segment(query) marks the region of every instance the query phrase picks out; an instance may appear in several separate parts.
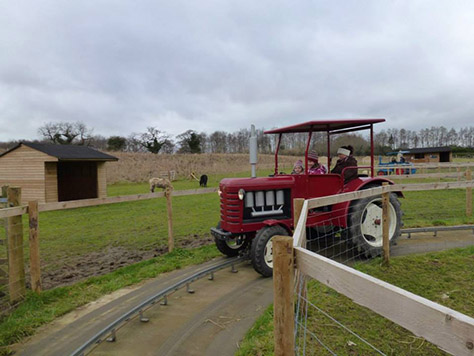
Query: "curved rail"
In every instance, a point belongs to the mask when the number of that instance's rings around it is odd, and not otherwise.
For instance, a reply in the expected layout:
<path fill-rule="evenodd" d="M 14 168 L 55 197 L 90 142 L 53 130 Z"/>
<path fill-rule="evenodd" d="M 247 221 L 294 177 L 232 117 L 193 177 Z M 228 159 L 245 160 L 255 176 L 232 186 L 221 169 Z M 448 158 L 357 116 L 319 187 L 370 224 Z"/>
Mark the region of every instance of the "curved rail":
<path fill-rule="evenodd" d="M 166 300 L 167 296 L 185 286 L 189 289 L 189 284 L 198 279 L 202 278 L 210 273 L 212 280 L 213 278 L 213 272 L 224 268 L 228 266 L 232 266 L 232 271 L 234 271 L 234 265 L 245 260 L 241 257 L 235 257 L 214 266 L 209 267 L 192 275 L 187 277 L 176 283 L 160 291 L 142 302 L 124 314 L 106 327 L 100 331 L 72 353 L 71 356 L 84 356 L 86 351 L 94 345 L 100 343 L 105 335 L 111 334 L 111 340 L 115 341 L 115 332 L 121 324 L 127 322 L 134 316 L 142 314 L 143 310 L 159 301 L 159 300 L 164 299 L 166 305 Z"/>

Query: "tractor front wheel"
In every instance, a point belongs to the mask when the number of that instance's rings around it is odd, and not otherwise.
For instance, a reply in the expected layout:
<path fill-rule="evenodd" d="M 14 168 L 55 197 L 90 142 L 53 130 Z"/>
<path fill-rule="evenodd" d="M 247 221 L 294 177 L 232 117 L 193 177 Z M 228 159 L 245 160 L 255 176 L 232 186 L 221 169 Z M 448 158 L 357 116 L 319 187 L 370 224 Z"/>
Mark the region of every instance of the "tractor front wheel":
<path fill-rule="evenodd" d="M 273 270 L 273 254 L 272 241 L 273 237 L 278 235 L 288 236 L 288 232 L 282 226 L 276 225 L 274 226 L 268 226 L 264 227 L 258 231 L 254 239 L 252 240 L 251 251 L 250 255 L 252 264 L 255 270 L 263 276 L 268 277 L 272 276 Z"/>
<path fill-rule="evenodd" d="M 368 257 L 374 257 L 382 254 L 383 247 L 383 240 L 382 233 L 383 229 L 382 220 L 382 199 L 380 195 L 359 200 L 351 209 L 351 214 L 349 218 L 350 230 L 350 242 L 357 247 L 358 251 Z M 400 203 L 395 194 L 390 194 L 389 206 L 388 210 L 389 218 L 389 237 L 390 243 L 392 246 L 400 235 L 402 212 L 401 213 Z"/>
<path fill-rule="evenodd" d="M 246 235 L 241 235 L 237 236 L 230 237 L 224 240 L 223 239 L 215 238 L 215 243 L 218 250 L 225 255 L 229 257 L 234 257 L 239 255 L 240 251 L 244 250 L 248 245 L 248 239 Z M 217 228 L 220 228 L 220 222 L 217 226 Z"/>

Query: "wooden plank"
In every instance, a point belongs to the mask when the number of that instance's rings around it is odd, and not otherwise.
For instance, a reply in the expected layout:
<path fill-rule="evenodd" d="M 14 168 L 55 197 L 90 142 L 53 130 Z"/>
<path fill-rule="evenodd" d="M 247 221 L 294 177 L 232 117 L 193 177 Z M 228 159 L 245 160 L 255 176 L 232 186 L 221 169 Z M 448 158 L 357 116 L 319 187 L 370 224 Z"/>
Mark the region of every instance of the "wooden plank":
<path fill-rule="evenodd" d="M 106 162 L 97 162 L 97 178 L 98 194 L 98 198 L 103 198 L 107 197 L 107 187 L 106 170 L 105 165 L 106 167 Z"/>
<path fill-rule="evenodd" d="M 13 303 L 20 301 L 26 294 L 23 246 L 23 235 L 22 216 L 14 216 L 8 218 L 8 249 L 9 271 L 9 290 L 10 302 Z M 8 202 L 10 206 L 19 206 L 21 199 L 21 189 L 16 187 L 9 187 L 7 192 L 8 198 Z"/>
<path fill-rule="evenodd" d="M 468 187 L 467 189 L 466 187 L 466 216 L 472 216 L 472 187 Z M 471 181 L 472 179 L 471 169 L 467 169 L 466 174 L 466 180 Z"/>
<path fill-rule="evenodd" d="M 199 189 L 183 190 L 173 191 L 172 195 L 175 196 L 179 196 L 196 195 L 203 194 L 216 193 L 218 190 L 218 188 L 202 188 L 204 189 Z"/>
<path fill-rule="evenodd" d="M 442 182 L 428 183 L 406 184 L 399 184 L 390 186 L 392 191 L 418 191 L 437 190 L 456 189 L 460 189 L 474 186 L 474 181 L 470 180 L 471 181 L 451 182 Z"/>
<path fill-rule="evenodd" d="M 304 273 L 351 299 L 355 302 L 400 325 L 418 336 L 422 337 L 446 351 L 455 355 L 473 355 L 473 350 L 469 349 L 474 341 L 474 319 L 456 311 L 438 304 L 363 273 L 302 248 L 296 247 L 296 265 L 299 270 Z"/>
<path fill-rule="evenodd" d="M 167 203 L 168 227 L 168 252 L 172 252 L 174 249 L 173 227 L 172 208 L 172 189 L 167 189 L 165 193 Z"/>
<path fill-rule="evenodd" d="M 391 185 L 384 187 L 379 187 L 365 190 L 361 190 L 353 192 L 333 195 L 325 197 L 309 199 L 308 202 L 308 209 L 331 205 L 339 203 L 381 194 L 387 192 L 421 191 L 434 190 L 459 189 L 474 186 L 474 181 L 455 182 L 442 182 L 428 183 L 406 184 L 401 184 Z"/>
<path fill-rule="evenodd" d="M 308 212 L 309 208 L 308 210 L 309 201 L 305 199 L 302 209 L 298 223 L 294 231 L 293 236 L 293 246 L 296 247 L 302 247 L 305 245 L 306 239 L 306 224 Z"/>
<path fill-rule="evenodd" d="M 382 220 L 383 254 L 383 261 L 385 266 L 388 266 L 390 262 L 390 248 L 389 231 L 390 221 L 389 210 L 389 205 L 390 193 L 382 193 Z M 387 186 L 389 182 L 384 182 L 382 186 Z"/>
<path fill-rule="evenodd" d="M 293 210 L 294 226 L 296 227 L 300 217 L 304 202 L 304 199 L 302 198 L 296 198 L 294 199 L 293 200 Z"/>
<path fill-rule="evenodd" d="M 40 256 L 39 235 L 39 225 L 38 202 L 34 201 L 28 203 L 29 225 L 29 239 L 30 261 L 30 268 L 31 288 L 35 293 L 40 293 L 42 289 L 41 280 Z"/>
<path fill-rule="evenodd" d="M 0 209 L 0 218 L 7 218 L 16 216 L 20 216 L 27 213 L 28 208 L 26 207 L 28 206 L 21 206 L 17 207 L 14 207 L 10 208 Z"/>
<path fill-rule="evenodd" d="M 273 249 L 273 278 L 274 300 L 274 356 L 285 356 L 294 354 L 294 309 L 293 282 L 294 271 L 292 239 L 290 236 L 276 236 L 272 239 Z"/>
<path fill-rule="evenodd" d="M 359 199 L 376 195 L 381 194 L 384 192 L 390 192 L 391 185 L 386 187 L 379 187 L 365 190 L 361 190 L 347 193 L 333 195 L 325 197 L 310 199 L 308 201 L 308 209 L 312 209 L 318 207 L 326 206 L 348 201 Z"/>
<path fill-rule="evenodd" d="M 42 212 L 46 211 L 59 210 L 79 208 L 86 207 L 103 205 L 117 203 L 147 200 L 164 196 L 164 192 L 156 192 L 154 193 L 150 193 L 134 195 L 120 196 L 92 199 L 88 199 L 69 201 L 39 204 L 39 211 Z"/>
<path fill-rule="evenodd" d="M 58 191 L 57 168 L 57 162 L 45 162 L 45 199 L 44 199 L 46 203 L 51 202 L 58 202 Z"/>
<path fill-rule="evenodd" d="M 164 196 L 164 192 L 156 192 L 154 193 L 150 193 L 134 195 L 121 196 L 93 199 L 89 199 L 70 201 L 39 204 L 39 212 L 47 211 L 69 209 L 102 205 L 125 202 L 138 201 L 152 199 L 162 197 Z M 218 188 L 207 188 L 203 189 L 198 189 L 174 191 L 172 193 L 173 196 L 185 196 L 192 195 L 213 193 L 217 192 Z"/>
<path fill-rule="evenodd" d="M 431 179 L 446 178 L 458 178 L 457 174 L 449 173 L 428 173 L 424 174 L 418 174 L 398 175 L 389 175 L 390 179 L 428 179 L 433 178 Z"/>

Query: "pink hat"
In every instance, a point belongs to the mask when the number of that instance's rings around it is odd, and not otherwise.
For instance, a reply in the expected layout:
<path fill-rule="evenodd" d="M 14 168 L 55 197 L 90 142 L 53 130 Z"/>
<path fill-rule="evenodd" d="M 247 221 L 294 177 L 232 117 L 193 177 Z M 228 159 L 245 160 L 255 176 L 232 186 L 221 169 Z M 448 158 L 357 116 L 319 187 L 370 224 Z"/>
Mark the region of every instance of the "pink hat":
<path fill-rule="evenodd" d="M 303 164 L 302 160 L 298 160 L 294 165 L 294 168 L 299 167 L 303 168 Z"/>
<path fill-rule="evenodd" d="M 308 160 L 316 162 L 319 158 L 317 153 L 314 151 L 310 151 L 308 154 Z"/>

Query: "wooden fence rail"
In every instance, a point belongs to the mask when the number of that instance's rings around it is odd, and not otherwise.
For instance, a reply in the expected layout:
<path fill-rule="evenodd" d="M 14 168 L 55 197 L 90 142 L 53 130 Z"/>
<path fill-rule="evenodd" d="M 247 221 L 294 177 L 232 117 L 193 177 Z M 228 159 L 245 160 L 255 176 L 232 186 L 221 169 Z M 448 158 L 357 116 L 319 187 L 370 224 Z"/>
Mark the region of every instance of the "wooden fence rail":
<path fill-rule="evenodd" d="M 5 227 L 9 230 L 6 235 L 9 240 L 8 247 L 9 279 L 8 283 L 9 287 L 10 302 L 16 302 L 22 299 L 25 294 L 25 276 L 23 256 L 23 236 L 22 215 L 29 214 L 30 269 L 31 285 L 33 290 L 39 293 L 42 289 L 41 282 L 40 260 L 39 241 L 40 237 L 39 230 L 39 213 L 49 211 L 81 208 L 111 204 L 148 200 L 162 197 L 166 197 L 168 216 L 168 249 L 170 253 L 174 249 L 174 244 L 172 218 L 172 205 L 171 200 L 173 196 L 176 197 L 203 194 L 216 193 L 218 188 L 209 188 L 162 192 L 92 199 L 38 204 L 37 202 L 31 202 L 27 205 L 19 206 L 20 198 L 13 198 L 13 196 L 22 194 L 19 188 L 8 187 L 8 191 L 11 196 L 11 201 L 7 208 L 0 209 L 0 220 L 5 219 L 9 224 Z"/>
<path fill-rule="evenodd" d="M 469 175 L 468 181 L 456 182 L 386 185 L 371 189 L 312 199 L 304 201 L 301 213 L 293 235 L 293 245 L 295 253 L 295 262 L 297 274 L 307 275 L 315 279 L 351 299 L 355 302 L 402 326 L 416 335 L 421 336 L 449 353 L 456 355 L 474 355 L 474 319 L 456 311 L 438 304 L 394 286 L 310 251 L 304 249 L 308 210 L 320 207 L 381 194 L 386 195 L 392 192 L 456 189 L 466 188 L 467 193 L 467 204 L 466 211 L 470 207 L 472 214 L 472 189 L 474 182 Z M 274 263 L 278 265 L 280 256 L 275 256 Z M 287 324 L 294 321 L 286 319 Z M 293 299 L 286 301 L 291 304 Z"/>
<path fill-rule="evenodd" d="M 346 266 L 300 247 L 295 247 L 295 258 L 297 270 L 331 288 L 351 299 L 356 303 L 365 307 L 394 322 L 415 334 L 422 337 L 446 351 L 455 355 L 473 355 L 474 331 L 474 319 L 456 311 L 438 304 Z"/>

